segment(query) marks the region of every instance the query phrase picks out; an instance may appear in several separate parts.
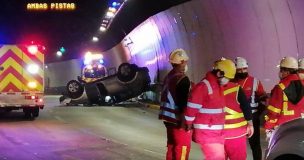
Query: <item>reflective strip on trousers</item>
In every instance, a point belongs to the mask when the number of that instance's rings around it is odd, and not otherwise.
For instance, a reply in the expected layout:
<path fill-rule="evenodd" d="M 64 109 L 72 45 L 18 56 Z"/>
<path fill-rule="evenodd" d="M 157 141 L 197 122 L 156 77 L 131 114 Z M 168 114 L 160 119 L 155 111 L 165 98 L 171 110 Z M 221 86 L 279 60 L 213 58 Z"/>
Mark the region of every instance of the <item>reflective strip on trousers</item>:
<path fill-rule="evenodd" d="M 223 113 L 223 109 L 212 109 L 202 108 L 198 111 L 201 113 L 215 114 Z"/>
<path fill-rule="evenodd" d="M 199 124 L 194 124 L 194 126 L 193 124 L 194 128 L 199 129 L 214 130 L 220 130 L 224 129 L 224 125 L 213 125 Z"/>

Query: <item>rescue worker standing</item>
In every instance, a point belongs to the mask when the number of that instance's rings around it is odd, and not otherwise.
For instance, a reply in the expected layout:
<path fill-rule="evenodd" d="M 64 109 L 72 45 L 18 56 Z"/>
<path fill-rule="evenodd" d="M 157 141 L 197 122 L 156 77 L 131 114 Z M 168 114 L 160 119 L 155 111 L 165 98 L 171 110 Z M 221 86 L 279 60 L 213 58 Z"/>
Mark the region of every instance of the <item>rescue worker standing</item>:
<path fill-rule="evenodd" d="M 252 119 L 252 113 L 250 105 L 244 92 L 241 86 L 236 83 L 230 82 L 235 76 L 228 77 L 228 76 L 224 78 L 228 79 L 227 83 L 223 85 L 226 105 L 225 110 L 225 123 L 224 127 L 225 139 L 225 143 L 224 143 L 226 155 L 226 159 L 233 160 L 246 160 L 247 155 L 246 152 L 246 143 L 247 139 L 246 134 L 249 138 L 253 135 L 254 131 Z"/>
<path fill-rule="evenodd" d="M 163 120 L 166 128 L 167 134 L 167 149 L 166 160 L 188 160 L 191 144 L 192 132 L 186 130 L 181 126 L 183 115 L 183 111 L 187 104 L 188 95 L 190 88 L 190 79 L 184 74 L 187 70 L 187 62 L 189 58 L 186 53 L 183 49 L 177 49 L 170 53 L 170 60 L 169 60 L 173 67 L 173 68 L 168 74 L 165 78 L 164 83 L 164 87 L 163 91 L 161 95 L 161 105 L 160 110 L 159 119 Z"/>
<path fill-rule="evenodd" d="M 200 145 L 202 151 L 204 155 L 206 160 L 225 160 L 224 140 L 225 141 L 224 133 L 225 115 L 224 111 L 225 103 L 225 98 L 223 92 L 223 85 L 230 81 L 226 77 L 230 78 L 234 77 L 235 73 L 235 64 L 230 60 L 226 59 L 224 60 L 220 60 L 216 62 L 212 71 L 208 72 L 203 80 L 196 85 L 192 90 L 190 94 L 185 112 L 185 119 L 186 129 L 189 130 L 193 128 L 193 140 Z"/>
<path fill-rule="evenodd" d="M 257 78 L 253 77 L 248 74 L 248 64 L 246 59 L 242 57 L 238 57 L 235 59 L 236 67 L 236 72 L 235 79 L 232 81 L 237 83 L 242 87 L 247 99 L 250 104 L 251 109 L 253 118 L 254 133 L 252 137 L 249 138 L 249 142 L 252 152 L 253 156 L 253 160 L 261 160 L 262 158 L 262 152 L 260 140 L 260 117 L 261 113 L 265 110 L 266 106 L 265 107 L 266 103 L 267 96 L 266 92 L 265 92 L 262 84 Z"/>
<path fill-rule="evenodd" d="M 284 57 L 280 63 L 280 70 L 279 72 L 280 82 L 275 86 L 271 92 L 271 96 L 269 100 L 269 104 L 267 108 L 267 114 L 265 117 L 265 128 L 267 139 L 268 141 L 271 136 L 274 130 L 277 126 L 282 124 L 288 121 L 301 117 L 301 113 L 304 113 L 304 97 L 303 99 L 304 88 L 302 83 L 297 73 L 298 67 L 298 62 L 295 58 L 291 57 Z"/>

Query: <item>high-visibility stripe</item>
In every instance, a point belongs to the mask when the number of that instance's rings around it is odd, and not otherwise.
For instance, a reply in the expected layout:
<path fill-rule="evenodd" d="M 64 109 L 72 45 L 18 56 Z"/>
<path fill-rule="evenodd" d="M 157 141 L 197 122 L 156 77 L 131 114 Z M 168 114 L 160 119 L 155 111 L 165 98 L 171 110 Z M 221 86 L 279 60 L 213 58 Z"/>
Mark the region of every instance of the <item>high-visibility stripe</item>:
<path fill-rule="evenodd" d="M 224 109 L 226 113 L 230 114 L 228 115 L 226 115 L 225 118 L 227 120 L 235 119 L 239 118 L 244 117 L 244 114 L 240 112 L 235 111 L 232 109 L 228 107 L 225 107 Z"/>
<path fill-rule="evenodd" d="M 250 106 L 254 108 L 258 107 L 258 103 L 256 103 L 255 98 L 256 100 L 255 93 L 257 91 L 258 85 L 258 81 L 255 77 L 253 80 L 253 85 L 252 89 L 251 98 Z"/>
<path fill-rule="evenodd" d="M 22 89 L 22 87 L 21 89 L 23 83 L 21 81 L 11 74 L 9 74 L 1 81 L 0 90 L 1 91 L 3 91 L 7 85 L 12 84 L 16 87 L 17 87 L 20 92 Z"/>
<path fill-rule="evenodd" d="M 280 113 L 281 111 L 281 109 L 279 109 L 271 105 L 270 104 L 267 108 L 267 109 L 276 113 Z"/>
<path fill-rule="evenodd" d="M 283 111 L 282 111 L 284 115 L 294 115 L 294 110 L 288 110 L 288 102 L 283 102 Z"/>
<path fill-rule="evenodd" d="M 195 117 L 185 116 L 184 116 L 186 121 L 194 121 Z"/>
<path fill-rule="evenodd" d="M 286 88 L 284 84 L 282 83 L 281 84 L 280 82 L 279 87 L 283 90 Z"/>
<path fill-rule="evenodd" d="M 186 160 L 187 152 L 187 146 L 182 146 L 181 160 Z"/>
<path fill-rule="evenodd" d="M 238 128 L 243 126 L 247 125 L 247 121 L 242 121 L 242 122 L 231 124 L 225 124 L 224 127 L 226 129 Z"/>
<path fill-rule="evenodd" d="M 166 111 L 163 110 L 163 112 L 162 110 L 160 114 L 174 119 L 177 119 L 176 115 L 174 113 Z"/>
<path fill-rule="evenodd" d="M 244 114 L 242 113 L 236 113 L 238 114 L 229 115 L 225 115 L 225 119 L 228 120 L 240 118 L 244 117 Z"/>
<path fill-rule="evenodd" d="M 223 109 L 212 109 L 202 108 L 198 111 L 201 113 L 215 114 L 223 113 Z"/>
<path fill-rule="evenodd" d="M 220 130 L 224 129 L 224 125 L 216 125 L 202 124 L 194 124 L 194 126 L 193 124 L 194 128 L 199 129 L 214 130 Z"/>
<path fill-rule="evenodd" d="M 167 96 L 168 102 L 169 100 L 170 105 L 175 106 L 175 103 L 173 98 L 169 90 L 168 91 Z"/>
<path fill-rule="evenodd" d="M 224 111 L 230 114 L 238 114 L 240 112 L 237 112 L 228 107 L 226 107 L 225 106 Z"/>
<path fill-rule="evenodd" d="M 237 92 L 239 90 L 239 86 L 235 87 L 228 89 L 224 91 L 224 95 L 231 94 L 229 93 Z"/>
<path fill-rule="evenodd" d="M 288 110 L 288 98 L 284 92 L 283 93 L 283 112 L 282 110 L 284 116 L 285 115 L 294 115 L 294 110 Z M 282 83 L 279 84 L 279 85 L 282 90 L 284 90 L 286 88 L 284 84 Z"/>
<path fill-rule="evenodd" d="M 177 107 L 170 104 L 171 103 L 166 102 L 162 102 L 161 105 L 162 106 L 166 108 L 172 109 L 173 110 L 177 109 Z"/>
<path fill-rule="evenodd" d="M 200 109 L 202 106 L 203 105 L 195 103 L 189 102 L 187 102 L 187 106 L 191 108 Z"/>
<path fill-rule="evenodd" d="M 208 91 L 209 96 L 211 94 L 213 94 L 213 91 L 209 81 L 205 79 L 202 81 L 206 84 Z"/>

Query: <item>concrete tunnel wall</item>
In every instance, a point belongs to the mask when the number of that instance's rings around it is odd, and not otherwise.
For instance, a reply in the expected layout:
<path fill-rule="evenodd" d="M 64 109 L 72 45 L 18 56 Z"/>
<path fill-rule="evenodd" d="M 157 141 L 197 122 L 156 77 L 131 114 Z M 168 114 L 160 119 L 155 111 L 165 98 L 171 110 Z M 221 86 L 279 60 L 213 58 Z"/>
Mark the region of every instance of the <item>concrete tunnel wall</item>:
<path fill-rule="evenodd" d="M 281 58 L 285 56 L 304 57 L 304 27 L 302 27 L 304 22 L 304 0 L 192 0 L 192 1 L 176 6 L 155 15 L 149 18 L 127 35 L 121 43 L 104 53 L 105 61 L 108 68 L 117 67 L 123 62 L 129 62 L 137 64 L 139 66 L 147 66 L 150 71 L 150 75 L 153 83 L 162 82 L 165 75 L 171 68 L 168 62 L 168 56 L 171 51 L 176 48 L 182 48 L 186 50 L 190 57 L 188 74 L 191 80 L 198 83 L 203 77 L 207 71 L 211 69 L 213 62 L 221 57 L 224 57 L 233 59 L 237 56 L 245 57 L 248 61 L 249 65 L 249 72 L 260 79 L 264 85 L 268 93 L 278 81 L 278 68 L 276 68 Z M 66 68 L 72 68 L 69 72 L 62 72 L 57 63 L 48 67 L 49 73 L 55 73 L 50 76 L 50 86 L 55 87 L 65 85 L 69 79 L 75 79 L 80 73 L 80 68 L 74 68 L 77 60 L 73 60 L 70 62 L 58 62 L 64 64 Z M 60 75 L 65 75 L 63 79 Z"/>
<path fill-rule="evenodd" d="M 171 68 L 168 62 L 168 56 L 171 51 L 176 48 L 183 48 L 189 53 L 190 57 L 189 70 L 188 74 L 193 82 L 199 82 L 206 72 L 211 69 L 213 62 L 220 57 L 224 57 L 233 59 L 237 56 L 245 57 L 248 61 L 249 65 L 249 73 L 261 79 L 268 93 L 278 81 L 278 69 L 276 67 L 283 56 L 304 57 L 304 1 L 302 0 L 196 0 L 191 1 L 171 8 L 155 15 L 148 19 L 126 36 L 122 43 L 126 49 L 130 59 L 123 60 L 132 62 L 149 68 L 151 77 L 154 82 L 162 81 L 164 76 Z M 122 54 L 117 52 L 111 52 L 111 54 Z"/>

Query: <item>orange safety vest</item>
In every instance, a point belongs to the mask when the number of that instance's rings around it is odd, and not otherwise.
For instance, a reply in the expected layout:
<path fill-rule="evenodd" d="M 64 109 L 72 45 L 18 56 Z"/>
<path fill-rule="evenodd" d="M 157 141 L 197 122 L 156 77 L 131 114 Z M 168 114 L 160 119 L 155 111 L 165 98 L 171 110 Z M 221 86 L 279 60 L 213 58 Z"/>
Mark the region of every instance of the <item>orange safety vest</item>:
<path fill-rule="evenodd" d="M 165 85 L 163 91 L 161 95 L 161 103 L 160 108 L 159 119 L 164 120 L 164 121 L 176 124 L 180 122 L 181 120 L 181 116 L 180 109 L 175 105 L 176 99 L 176 87 L 179 82 L 186 76 L 183 72 L 176 72 L 175 70 L 171 70 L 166 77 L 164 83 L 165 81 Z"/>
<path fill-rule="evenodd" d="M 225 126 L 224 124 L 225 139 L 232 139 L 241 137 L 246 135 L 247 133 L 246 129 L 247 125 L 247 121 L 245 120 L 244 115 L 240 107 L 240 105 L 238 101 L 237 102 L 238 97 L 238 93 L 240 86 L 240 85 L 230 82 L 228 84 L 224 86 L 224 94 L 226 103 L 225 112 Z"/>

